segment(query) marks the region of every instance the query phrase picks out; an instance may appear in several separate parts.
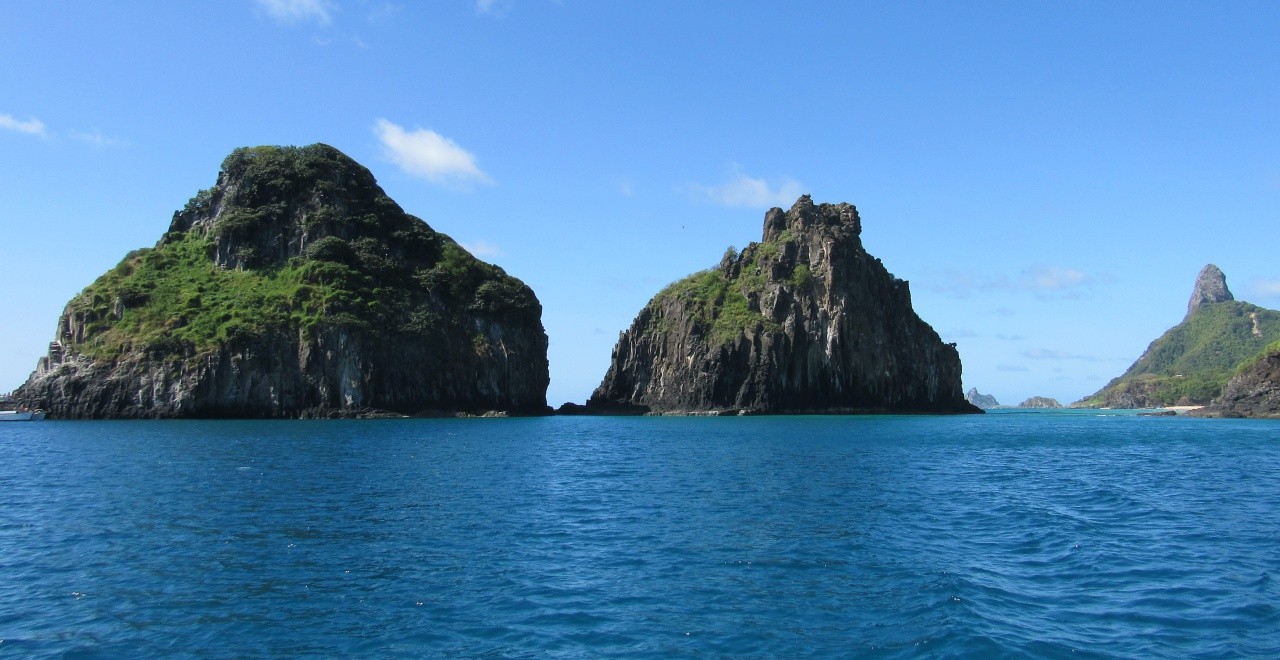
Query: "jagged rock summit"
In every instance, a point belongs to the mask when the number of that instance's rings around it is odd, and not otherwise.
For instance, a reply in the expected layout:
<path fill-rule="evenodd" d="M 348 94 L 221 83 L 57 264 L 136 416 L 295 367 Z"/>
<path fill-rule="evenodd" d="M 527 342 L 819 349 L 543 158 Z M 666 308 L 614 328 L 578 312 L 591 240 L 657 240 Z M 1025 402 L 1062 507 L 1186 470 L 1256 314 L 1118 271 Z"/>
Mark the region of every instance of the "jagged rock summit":
<path fill-rule="evenodd" d="M 530 288 L 496 267 L 479 261 L 450 239 L 404 211 L 384 193 L 368 170 L 332 147 L 320 144 L 308 146 L 239 148 L 224 160 L 216 184 L 187 202 L 154 248 L 135 251 L 69 302 L 58 322 L 54 343 L 17 398 L 61 418 L 362 416 L 370 414 L 543 413 L 549 376 L 540 304 Z"/>
<path fill-rule="evenodd" d="M 1258 354 L 1271 342 L 1280 340 L 1280 312 L 1235 300 L 1227 287 L 1225 277 L 1221 270 L 1211 264 L 1202 269 L 1197 277 L 1185 319 L 1151 343 L 1143 354 L 1120 376 L 1114 379 L 1098 392 L 1076 403 L 1075 407 L 1146 408 L 1179 405 L 1205 405 L 1222 393 L 1224 386 L 1242 362 Z"/>
<path fill-rule="evenodd" d="M 739 253 L 730 248 L 716 268 L 692 275 L 663 289 L 641 311 L 616 344 L 608 372 L 587 403 L 587 410 L 598 413 L 739 414 L 894 412 L 982 412 L 964 399 L 961 387 L 961 363 L 954 344 L 943 343 L 936 332 L 913 312 L 907 283 L 892 276 L 879 261 L 864 250 L 860 239 L 861 219 L 851 204 L 814 204 L 806 194 L 787 211 L 775 207 L 765 214 L 762 242 L 750 244 Z"/>
<path fill-rule="evenodd" d="M 1215 264 L 1208 264 L 1199 273 L 1188 304 L 1187 314 L 1183 319 L 1188 318 L 1198 309 L 1205 305 L 1236 300 L 1227 287 L 1225 275 Z"/>

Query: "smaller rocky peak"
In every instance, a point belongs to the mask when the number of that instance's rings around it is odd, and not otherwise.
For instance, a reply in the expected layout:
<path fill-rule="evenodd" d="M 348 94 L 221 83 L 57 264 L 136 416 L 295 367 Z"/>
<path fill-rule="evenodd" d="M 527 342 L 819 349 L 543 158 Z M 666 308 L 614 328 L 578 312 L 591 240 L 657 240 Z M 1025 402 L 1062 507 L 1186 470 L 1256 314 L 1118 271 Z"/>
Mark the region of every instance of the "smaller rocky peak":
<path fill-rule="evenodd" d="M 787 229 L 788 223 L 787 214 L 780 208 L 774 207 L 766 212 L 764 220 L 763 239 L 766 242 L 776 242 L 782 234 Z"/>
<path fill-rule="evenodd" d="M 997 407 L 1000 405 L 997 399 L 993 395 L 987 394 L 981 394 L 976 387 L 968 390 L 965 394 L 966 401 L 982 409 L 988 409 Z"/>
<path fill-rule="evenodd" d="M 1187 314 L 1187 319 L 1200 307 L 1211 304 L 1236 300 L 1227 287 L 1224 273 L 1215 264 L 1208 264 L 1199 273 L 1188 305 Z"/>

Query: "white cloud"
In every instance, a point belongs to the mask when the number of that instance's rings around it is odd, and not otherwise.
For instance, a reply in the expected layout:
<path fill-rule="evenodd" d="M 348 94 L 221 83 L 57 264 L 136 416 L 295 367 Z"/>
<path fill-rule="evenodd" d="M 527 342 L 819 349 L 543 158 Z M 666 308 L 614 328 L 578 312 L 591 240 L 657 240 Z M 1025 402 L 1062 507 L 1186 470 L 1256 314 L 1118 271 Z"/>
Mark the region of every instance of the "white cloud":
<path fill-rule="evenodd" d="M 381 117 L 375 122 L 374 131 L 384 148 L 384 155 L 408 174 L 422 178 L 432 183 L 448 187 L 464 188 L 473 183 L 493 184 L 492 179 L 476 165 L 474 156 L 451 140 L 431 130 L 419 128 L 410 131 Z"/>
<path fill-rule="evenodd" d="M 470 243 L 461 243 L 459 244 L 474 256 L 479 257 L 498 257 L 503 256 L 507 253 L 499 247 L 484 241 L 477 241 Z"/>
<path fill-rule="evenodd" d="M 258 4 L 273 18 L 285 22 L 296 22 L 313 21 L 321 25 L 328 25 L 332 19 L 331 11 L 334 4 L 328 0 L 257 0 Z"/>
<path fill-rule="evenodd" d="M 8 114 L 0 114 L 0 128 L 35 135 L 45 136 L 45 127 L 44 123 L 37 119 L 33 118 L 23 121 L 19 120 Z"/>
<path fill-rule="evenodd" d="M 731 207 L 749 207 L 754 208 L 778 206 L 786 207 L 790 205 L 804 193 L 804 188 L 801 183 L 791 178 L 787 177 L 772 183 L 764 179 L 752 177 L 739 171 L 731 180 L 716 186 L 707 186 L 700 184 L 691 184 L 685 187 L 686 192 L 696 201 Z"/>

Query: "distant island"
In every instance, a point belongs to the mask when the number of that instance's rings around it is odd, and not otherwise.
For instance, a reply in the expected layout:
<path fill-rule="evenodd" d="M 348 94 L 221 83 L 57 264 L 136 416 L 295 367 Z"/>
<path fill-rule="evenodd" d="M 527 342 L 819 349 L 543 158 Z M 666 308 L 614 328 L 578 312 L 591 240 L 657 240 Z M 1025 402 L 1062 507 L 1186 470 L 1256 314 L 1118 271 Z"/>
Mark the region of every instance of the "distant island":
<path fill-rule="evenodd" d="M 541 305 L 530 288 L 501 269 L 478 260 L 455 242 L 407 213 L 385 194 L 368 170 L 331 146 L 238 148 L 223 161 L 216 185 L 200 192 L 177 213 L 155 247 L 132 252 L 67 304 L 48 352 L 14 398 L 59 418 L 307 417 L 449 414 L 545 414 L 549 375 Z"/>
<path fill-rule="evenodd" d="M 1037 396 L 1029 397 L 1016 406 L 1001 405 L 995 397 L 991 395 L 981 394 L 976 388 L 972 388 L 965 393 L 965 399 L 972 404 L 984 409 L 1053 409 L 1065 407 L 1052 397 Z"/>
<path fill-rule="evenodd" d="M 913 312 L 908 283 L 892 276 L 878 259 L 865 252 L 860 239 L 861 218 L 852 204 L 815 204 L 806 194 L 787 211 L 775 207 L 765 214 L 762 240 L 737 251 L 730 247 L 715 268 L 696 273 L 665 287 L 640 312 L 614 348 L 608 373 L 585 405 L 585 412 L 612 414 L 762 414 L 892 412 L 969 413 L 982 411 L 965 400 L 961 387 L 961 362 L 954 344 L 943 343 L 936 332 Z"/>
<path fill-rule="evenodd" d="M 1207 406 L 1228 392 L 1226 385 L 1250 366 L 1266 370 L 1266 355 L 1276 353 L 1280 339 L 1280 312 L 1236 300 L 1227 286 L 1225 275 L 1216 265 L 1208 264 L 1198 273 L 1183 321 L 1157 338 L 1125 373 L 1114 379 L 1098 392 L 1075 403 L 1074 407 L 1149 408 L 1176 406 Z M 1247 377 L 1231 390 L 1231 397 L 1245 407 L 1233 409 L 1242 416 L 1255 409 L 1242 403 L 1246 399 L 1265 400 L 1265 396 L 1257 394 L 1244 395 L 1241 390 L 1261 391 L 1268 389 L 1266 374 L 1255 374 L 1255 385 L 1247 385 Z M 1226 414 L 1233 407 L 1224 403 L 1219 412 Z"/>

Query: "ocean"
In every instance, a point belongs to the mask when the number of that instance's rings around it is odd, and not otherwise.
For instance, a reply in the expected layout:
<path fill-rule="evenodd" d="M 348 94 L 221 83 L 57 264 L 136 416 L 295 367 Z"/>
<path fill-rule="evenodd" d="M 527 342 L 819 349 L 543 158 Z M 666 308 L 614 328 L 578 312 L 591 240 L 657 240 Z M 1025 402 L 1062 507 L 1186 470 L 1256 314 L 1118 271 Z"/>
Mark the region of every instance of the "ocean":
<path fill-rule="evenodd" d="M 1107 411 L 996 412 L 982 416 L 667 418 L 576 418 L 304 421 L 41 422 L 0 427 L 0 655 L 102 657 L 410 656 L 460 657 L 1278 657 L 1280 645 L 1280 422 L 1151 417 Z"/>

